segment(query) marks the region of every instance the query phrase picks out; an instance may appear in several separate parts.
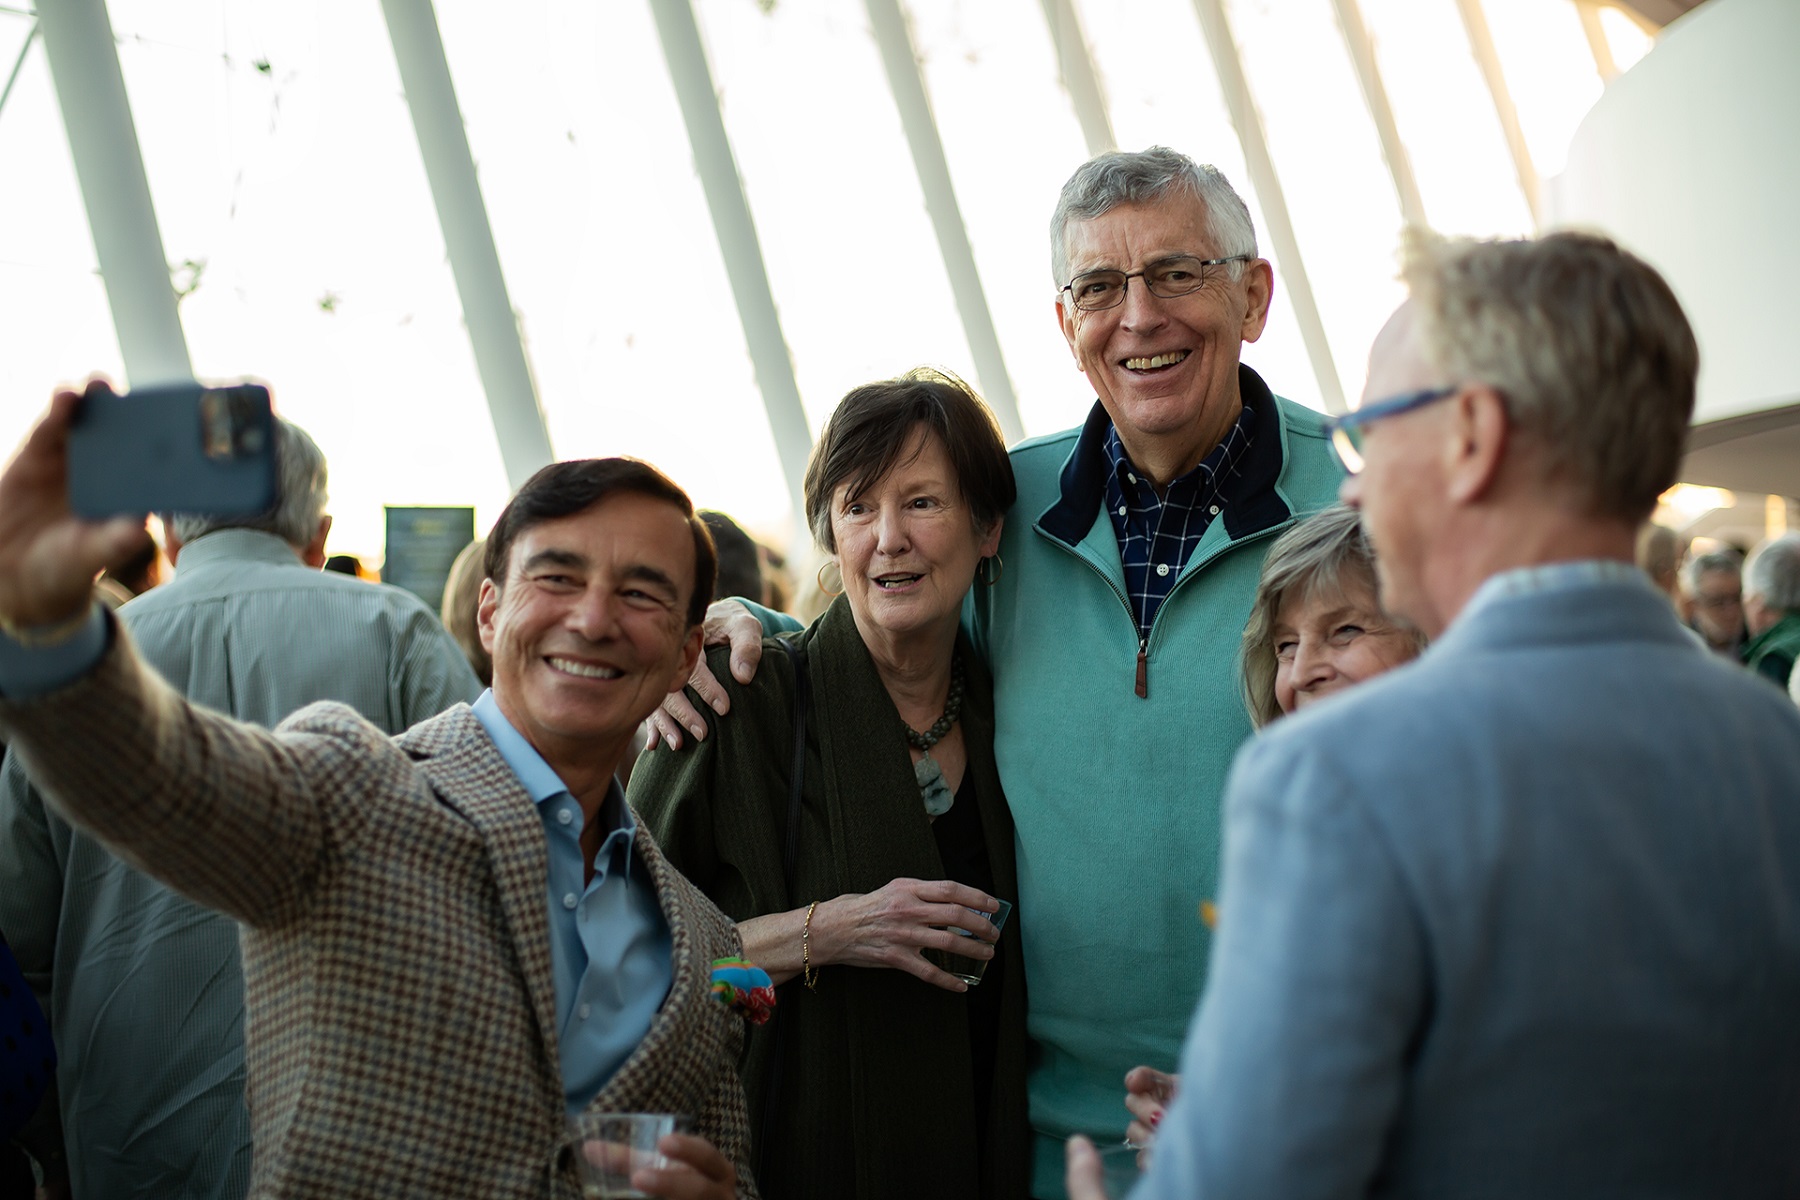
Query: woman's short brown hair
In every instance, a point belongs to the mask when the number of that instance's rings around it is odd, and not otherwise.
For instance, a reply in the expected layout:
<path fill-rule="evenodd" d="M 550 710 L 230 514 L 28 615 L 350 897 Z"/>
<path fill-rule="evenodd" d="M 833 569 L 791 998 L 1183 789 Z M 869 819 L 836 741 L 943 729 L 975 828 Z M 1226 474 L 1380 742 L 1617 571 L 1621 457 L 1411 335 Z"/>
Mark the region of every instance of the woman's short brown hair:
<path fill-rule="evenodd" d="M 837 552 L 831 524 L 831 501 L 841 486 L 856 495 L 885 476 L 899 461 L 917 427 L 923 426 L 941 438 L 956 474 L 956 482 L 978 528 L 988 529 L 1007 512 L 1016 498 L 1016 485 L 1003 437 L 992 412 L 966 383 L 946 372 L 920 366 L 899 377 L 860 386 L 847 394 L 834 411 L 812 453 L 803 485 L 807 519 L 817 544 L 829 553 Z"/>

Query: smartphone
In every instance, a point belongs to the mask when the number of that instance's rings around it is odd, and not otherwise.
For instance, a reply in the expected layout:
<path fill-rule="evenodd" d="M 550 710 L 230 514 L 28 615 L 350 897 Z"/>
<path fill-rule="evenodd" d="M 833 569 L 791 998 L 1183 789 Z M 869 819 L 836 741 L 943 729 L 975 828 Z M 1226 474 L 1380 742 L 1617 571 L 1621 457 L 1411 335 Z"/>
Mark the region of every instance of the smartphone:
<path fill-rule="evenodd" d="M 275 441 L 272 408 L 267 388 L 252 384 L 216 387 L 185 383 L 137 389 L 122 395 L 102 391 L 86 396 L 78 412 L 69 439 L 69 495 L 73 512 L 86 519 L 173 512 L 217 516 L 255 516 L 270 510 L 275 500 Z"/>

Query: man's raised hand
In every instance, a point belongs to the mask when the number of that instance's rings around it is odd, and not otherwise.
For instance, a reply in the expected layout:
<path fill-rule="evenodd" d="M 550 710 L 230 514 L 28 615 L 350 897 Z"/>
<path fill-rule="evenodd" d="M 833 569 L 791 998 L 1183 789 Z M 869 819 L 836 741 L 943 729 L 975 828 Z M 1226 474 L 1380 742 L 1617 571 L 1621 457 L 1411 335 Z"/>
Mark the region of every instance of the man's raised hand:
<path fill-rule="evenodd" d="M 26 631 L 56 626 L 79 618 L 89 606 L 95 575 L 141 547 L 147 536 L 142 515 L 96 522 L 79 519 L 69 507 L 67 458 L 69 432 L 84 396 L 64 390 L 53 397 L 48 413 L 41 419 L 0 476 L 0 627 Z M 103 381 L 89 383 L 88 395 L 110 390 Z"/>

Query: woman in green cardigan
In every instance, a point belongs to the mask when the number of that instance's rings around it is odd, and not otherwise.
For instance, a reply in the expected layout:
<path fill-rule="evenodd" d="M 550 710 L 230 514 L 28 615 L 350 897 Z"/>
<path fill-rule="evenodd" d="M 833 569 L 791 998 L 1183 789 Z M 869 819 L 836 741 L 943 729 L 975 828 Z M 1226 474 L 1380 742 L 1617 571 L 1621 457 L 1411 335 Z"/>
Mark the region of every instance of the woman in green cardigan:
<path fill-rule="evenodd" d="M 808 521 L 844 591 L 811 628 L 785 638 L 803 654 L 792 658 L 774 642 L 752 684 L 737 684 L 721 658 L 712 667 L 730 695 L 733 717 L 681 750 L 655 749 L 637 763 L 629 798 L 671 861 L 739 923 L 746 954 L 780 985 L 775 1020 L 753 1036 L 744 1075 L 761 1190 L 771 1200 L 970 1200 L 1026 1196 L 1029 1178 L 1024 991 L 1017 919 L 996 931 L 988 916 L 1016 900 L 1013 829 L 994 764 L 991 683 L 959 627 L 964 597 L 976 579 L 998 578 L 997 544 L 1016 488 L 995 418 L 960 380 L 920 370 L 853 390 L 837 408 L 814 451 L 804 486 Z M 924 951 L 954 951 L 989 961 L 980 985 L 972 988 L 925 957 Z M 787 844 L 799 703 L 805 714 L 791 888 Z"/>

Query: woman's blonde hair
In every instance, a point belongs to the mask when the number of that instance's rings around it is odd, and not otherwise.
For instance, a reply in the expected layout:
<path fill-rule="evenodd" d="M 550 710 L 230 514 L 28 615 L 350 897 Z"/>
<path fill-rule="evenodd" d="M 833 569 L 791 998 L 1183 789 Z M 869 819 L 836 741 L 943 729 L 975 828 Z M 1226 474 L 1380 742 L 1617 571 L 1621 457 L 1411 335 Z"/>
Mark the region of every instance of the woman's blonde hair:
<path fill-rule="evenodd" d="M 1278 538 L 1267 555 L 1242 639 L 1240 658 L 1240 681 L 1244 702 L 1253 725 L 1260 728 L 1283 714 L 1275 698 L 1276 656 L 1273 630 L 1281 609 L 1290 597 L 1305 600 L 1344 593 L 1348 582 L 1360 583 L 1373 597 L 1377 590 L 1374 555 L 1356 511 L 1344 505 L 1335 505 L 1301 521 Z M 1424 636 L 1384 613 L 1383 618 L 1411 634 L 1422 649 Z"/>

